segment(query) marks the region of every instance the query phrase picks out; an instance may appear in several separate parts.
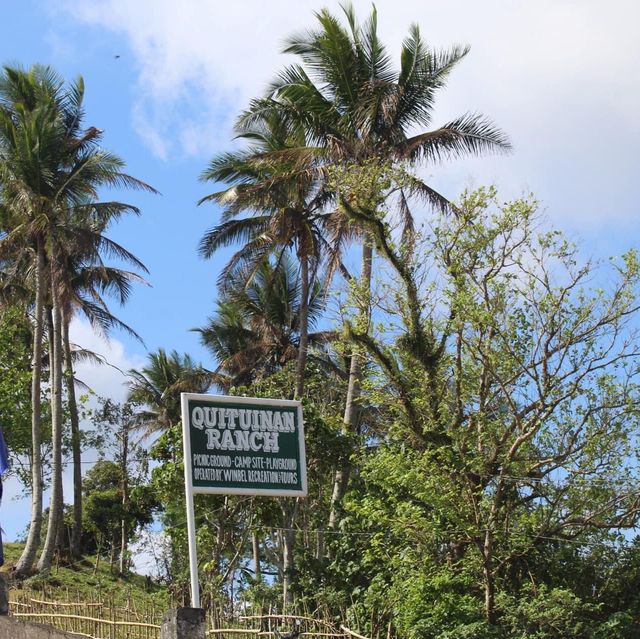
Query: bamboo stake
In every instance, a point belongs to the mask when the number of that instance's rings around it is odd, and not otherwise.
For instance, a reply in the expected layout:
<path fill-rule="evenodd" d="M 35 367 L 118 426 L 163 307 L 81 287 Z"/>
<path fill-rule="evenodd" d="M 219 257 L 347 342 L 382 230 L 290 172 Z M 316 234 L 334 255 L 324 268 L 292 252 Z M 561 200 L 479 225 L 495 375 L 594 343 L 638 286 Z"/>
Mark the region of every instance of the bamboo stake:
<path fill-rule="evenodd" d="M 251 634 L 256 635 L 263 634 L 257 629 L 242 629 L 220 628 L 214 628 L 216 629 L 211 629 L 206 632 L 207 635 L 218 634 L 227 634 L 225 633 L 234 634 Z"/>
<path fill-rule="evenodd" d="M 356 637 L 356 639 L 370 639 L 353 631 L 347 628 L 343 625 L 339 627 L 346 633 L 354 637 Z"/>
<path fill-rule="evenodd" d="M 105 605 L 102 603 L 68 602 L 46 601 L 32 598 L 28 598 L 28 601 L 39 604 L 43 605 L 60 606 L 73 606 L 96 607 L 102 607 Z"/>
<path fill-rule="evenodd" d="M 248 629 L 242 628 L 240 629 L 228 628 L 209 629 L 205 634 L 247 634 L 258 635 L 262 637 L 269 636 L 277 636 L 275 632 L 267 631 L 262 631 L 258 629 Z M 310 632 L 303 632 L 298 636 L 305 637 L 344 637 L 346 633 Z"/>
<path fill-rule="evenodd" d="M 157 625 L 138 622 L 120 621 L 90 617 L 78 615 L 69 615 L 53 613 L 13 613 L 13 616 L 18 617 L 35 617 L 39 618 L 43 617 L 58 618 L 76 619 L 114 626 L 122 626 L 139 627 L 160 629 L 161 626 Z"/>
<path fill-rule="evenodd" d="M 314 619 L 316 618 L 300 615 L 269 614 L 267 615 L 243 616 L 238 617 L 240 621 L 254 620 L 269 619 L 281 619 L 304 620 L 309 621 L 315 623 L 320 623 L 334 629 L 333 624 L 321 619 Z"/>
<path fill-rule="evenodd" d="M 317 632 L 302 632 L 297 636 L 304 637 L 346 637 L 344 632 L 339 633 Z M 277 633 L 266 631 L 261 631 L 257 633 L 261 636 L 274 635 Z"/>

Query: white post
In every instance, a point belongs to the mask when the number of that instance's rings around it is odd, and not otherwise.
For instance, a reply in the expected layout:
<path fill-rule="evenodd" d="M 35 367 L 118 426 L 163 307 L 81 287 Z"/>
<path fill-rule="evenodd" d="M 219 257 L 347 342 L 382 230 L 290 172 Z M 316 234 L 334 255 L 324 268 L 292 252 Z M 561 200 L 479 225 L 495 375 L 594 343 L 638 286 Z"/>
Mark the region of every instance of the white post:
<path fill-rule="evenodd" d="M 185 393 L 181 393 L 181 398 L 183 429 L 183 441 L 185 488 L 187 519 L 190 575 L 191 595 L 191 606 L 194 608 L 200 608 L 200 602 L 197 555 L 194 501 L 191 477 L 191 459 L 188 406 L 188 401 Z"/>
<path fill-rule="evenodd" d="M 192 491 L 187 487 L 186 494 L 188 537 L 190 572 L 191 594 L 191 607 L 196 608 L 200 608 L 200 601 L 199 586 L 197 558 L 196 537 L 195 523 L 194 500 Z"/>

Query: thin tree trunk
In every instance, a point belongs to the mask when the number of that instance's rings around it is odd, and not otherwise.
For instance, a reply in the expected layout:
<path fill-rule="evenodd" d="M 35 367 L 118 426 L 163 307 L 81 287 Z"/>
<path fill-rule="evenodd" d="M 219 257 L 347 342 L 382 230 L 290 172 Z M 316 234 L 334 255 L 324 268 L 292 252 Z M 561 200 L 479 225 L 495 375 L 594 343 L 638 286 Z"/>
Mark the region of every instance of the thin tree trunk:
<path fill-rule="evenodd" d="M 485 532 L 485 536 L 483 548 L 483 571 L 485 591 L 485 619 L 490 624 L 495 624 L 495 590 L 493 564 L 493 532 L 488 528 Z"/>
<path fill-rule="evenodd" d="M 294 555 L 296 536 L 295 525 L 299 504 L 299 500 L 297 497 L 292 503 L 283 499 L 281 505 L 283 516 L 283 524 L 282 539 L 283 543 L 282 564 L 283 611 L 285 615 L 293 603 L 293 587 L 295 575 L 295 564 Z"/>
<path fill-rule="evenodd" d="M 254 577 L 256 583 L 261 583 L 262 579 L 261 570 L 260 540 L 257 530 L 252 530 L 252 549 L 254 569 Z"/>
<path fill-rule="evenodd" d="M 37 257 L 35 275 L 35 316 L 33 337 L 31 399 L 32 405 L 32 441 L 31 464 L 32 477 L 31 482 L 32 493 L 31 506 L 31 512 L 28 537 L 22 554 L 15 568 L 16 574 L 25 575 L 31 571 L 39 544 L 42 525 L 42 508 L 43 494 L 41 444 L 42 437 L 41 428 L 41 388 L 42 366 L 42 353 L 44 329 L 44 292 L 45 282 L 44 273 L 45 267 L 43 242 L 39 239 L 36 249 Z"/>
<path fill-rule="evenodd" d="M 360 408 L 358 401 L 361 393 L 362 368 L 365 360 L 362 351 L 354 345 L 352 350 L 345 410 L 343 418 L 343 434 L 355 434 L 359 420 Z M 358 284 L 359 306 L 359 321 L 368 322 L 370 315 L 370 302 L 371 280 L 373 248 L 370 237 L 366 237 L 363 242 L 361 271 Z M 329 520 L 329 528 L 333 529 L 337 526 L 338 506 L 347 489 L 351 469 L 349 457 L 345 456 L 340 467 L 336 470 L 331 501 Z"/>
<path fill-rule="evenodd" d="M 121 486 L 122 490 L 122 508 L 123 514 L 121 522 L 120 574 L 124 574 L 127 567 L 128 541 L 127 513 L 129 505 L 129 492 L 127 466 L 128 464 L 129 440 L 129 424 L 123 417 L 121 437 L 121 464 L 122 482 Z"/>
<path fill-rule="evenodd" d="M 51 287 L 53 326 L 53 339 L 51 339 L 50 354 L 51 389 L 52 453 L 52 466 L 51 495 L 48 526 L 45 541 L 37 567 L 39 572 L 49 572 L 56 547 L 59 526 L 62 519 L 63 509 L 62 470 L 62 431 L 63 427 L 62 396 L 62 323 L 61 312 L 55 284 L 52 277 Z"/>
<path fill-rule="evenodd" d="M 293 596 L 292 587 L 294 578 L 295 564 L 294 554 L 296 537 L 295 532 L 295 524 L 299 503 L 297 498 L 292 505 L 284 499 L 282 503 L 283 521 L 283 579 L 282 583 L 283 591 L 283 613 L 287 611 L 293 602 Z M 296 373 L 295 390 L 294 398 L 299 399 L 303 396 L 308 346 L 308 318 L 309 296 L 309 258 L 303 255 L 300 259 L 301 269 L 301 295 L 299 325 L 299 344 Z"/>
<path fill-rule="evenodd" d="M 116 556 L 117 541 L 118 535 L 115 530 L 111 536 L 110 552 L 109 561 L 109 568 L 110 574 L 114 573 L 115 560 Z"/>
<path fill-rule="evenodd" d="M 218 577 L 221 575 L 221 560 L 224 550 L 224 546 L 227 520 L 228 516 L 228 497 L 225 496 L 221 513 L 218 519 L 218 528 L 216 532 L 216 540 L 213 557 L 214 575 Z"/>
<path fill-rule="evenodd" d="M 301 297 L 299 321 L 299 343 L 296 374 L 295 393 L 295 399 L 301 399 L 304 389 L 305 375 L 308 346 L 308 318 L 309 296 L 309 260 L 307 256 L 300 257 L 301 273 Z"/>
<path fill-rule="evenodd" d="M 253 529 L 251 534 L 252 536 L 252 551 L 254 570 L 254 576 L 255 584 L 262 584 L 261 560 L 260 541 L 260 535 L 257 529 Z M 264 617 L 265 614 L 264 601 L 262 597 L 259 604 L 260 626 L 260 630 L 265 633 L 268 629 Z"/>
<path fill-rule="evenodd" d="M 102 534 L 98 534 L 97 539 L 98 539 L 96 555 L 96 560 L 94 566 L 93 575 L 94 577 L 97 573 L 99 566 L 100 559 L 102 548 L 103 535 Z"/>
<path fill-rule="evenodd" d="M 71 556 L 78 559 L 81 555 L 82 515 L 82 483 L 80 431 L 78 411 L 75 390 L 74 374 L 69 335 L 69 318 L 65 316 L 63 328 L 63 350 L 65 370 L 65 380 L 70 421 L 73 470 L 73 522 L 70 547 Z"/>

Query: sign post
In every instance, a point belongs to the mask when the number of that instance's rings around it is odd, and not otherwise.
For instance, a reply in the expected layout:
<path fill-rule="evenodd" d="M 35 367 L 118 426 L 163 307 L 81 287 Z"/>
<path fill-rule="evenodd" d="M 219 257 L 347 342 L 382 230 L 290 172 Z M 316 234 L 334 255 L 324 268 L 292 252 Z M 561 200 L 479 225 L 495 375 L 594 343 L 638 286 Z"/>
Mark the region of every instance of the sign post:
<path fill-rule="evenodd" d="M 296 401 L 182 393 L 183 446 L 192 604 L 196 608 L 200 607 L 195 525 L 194 493 L 301 497 L 307 494 L 306 464 L 301 403 Z"/>

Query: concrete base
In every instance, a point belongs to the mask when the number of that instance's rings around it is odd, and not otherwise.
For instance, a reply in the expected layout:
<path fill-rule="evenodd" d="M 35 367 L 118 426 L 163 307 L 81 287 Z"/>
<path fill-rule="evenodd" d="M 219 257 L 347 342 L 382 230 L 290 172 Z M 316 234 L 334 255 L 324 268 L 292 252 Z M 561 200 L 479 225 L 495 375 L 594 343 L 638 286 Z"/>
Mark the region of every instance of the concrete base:
<path fill-rule="evenodd" d="M 178 608 L 170 609 L 164 616 L 161 628 L 161 639 L 205 639 L 205 611 L 200 608 Z"/>
<path fill-rule="evenodd" d="M 78 639 L 78 635 L 70 634 L 51 628 L 41 625 L 18 621 L 10 617 L 0 617 L 0 639 Z"/>
<path fill-rule="evenodd" d="M 9 610 L 8 592 L 8 588 L 7 575 L 3 573 L 0 573 L 0 615 L 4 616 L 8 614 Z"/>

